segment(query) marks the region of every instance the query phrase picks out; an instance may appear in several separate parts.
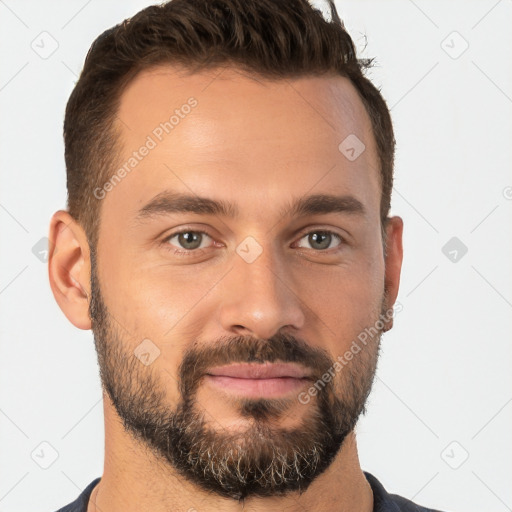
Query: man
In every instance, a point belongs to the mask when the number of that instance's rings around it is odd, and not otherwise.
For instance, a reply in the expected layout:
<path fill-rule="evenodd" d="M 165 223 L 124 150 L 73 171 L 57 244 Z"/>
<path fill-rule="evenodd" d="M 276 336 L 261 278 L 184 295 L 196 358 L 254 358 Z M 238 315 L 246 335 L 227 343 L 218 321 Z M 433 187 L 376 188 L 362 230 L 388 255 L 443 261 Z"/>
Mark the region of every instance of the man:
<path fill-rule="evenodd" d="M 354 429 L 372 387 L 382 333 L 392 328 L 402 260 L 402 219 L 388 216 L 393 176 L 394 136 L 389 112 L 378 90 L 362 74 L 370 63 L 357 60 L 353 44 L 332 4 L 329 22 L 305 0 L 177 0 L 144 10 L 101 35 L 90 48 L 81 76 L 68 102 L 64 126 L 69 211 L 57 211 L 51 220 L 49 271 L 53 294 L 66 316 L 77 328 L 93 330 L 104 394 L 105 463 L 103 476 L 93 481 L 75 502 L 60 511 L 349 511 L 353 512 L 426 510 L 403 498 L 388 494 L 376 478 L 359 467 Z"/>

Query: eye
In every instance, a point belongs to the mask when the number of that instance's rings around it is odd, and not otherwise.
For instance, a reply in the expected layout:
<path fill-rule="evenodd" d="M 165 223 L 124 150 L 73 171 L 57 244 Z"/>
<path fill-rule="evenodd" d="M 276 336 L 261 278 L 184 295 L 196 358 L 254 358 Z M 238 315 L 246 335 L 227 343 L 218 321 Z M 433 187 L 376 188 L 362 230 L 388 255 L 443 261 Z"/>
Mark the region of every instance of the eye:
<path fill-rule="evenodd" d="M 301 238 L 298 244 L 299 247 L 303 247 L 305 246 L 300 244 L 302 240 L 306 240 L 307 243 L 310 244 L 310 248 L 320 251 L 324 251 L 335 247 L 339 247 L 344 241 L 342 237 L 336 233 L 326 230 L 317 230 L 315 231 L 311 231 Z M 331 244 L 336 241 L 340 242 L 335 246 Z"/>
<path fill-rule="evenodd" d="M 206 232 L 190 230 L 184 230 L 172 234 L 163 240 L 163 244 L 171 246 L 169 248 L 176 254 L 183 254 L 207 247 L 205 244 L 205 240 L 211 238 Z"/>
<path fill-rule="evenodd" d="M 170 234 L 162 242 L 165 248 L 174 254 L 182 256 L 198 254 L 202 253 L 201 249 L 207 249 L 211 244 L 212 238 L 207 232 L 188 229 Z M 335 232 L 328 230 L 315 230 L 305 234 L 298 241 L 296 247 L 312 249 L 318 252 L 328 251 L 330 249 L 336 249 L 344 243 L 344 239 Z M 303 245 L 305 243 L 310 245 Z"/>

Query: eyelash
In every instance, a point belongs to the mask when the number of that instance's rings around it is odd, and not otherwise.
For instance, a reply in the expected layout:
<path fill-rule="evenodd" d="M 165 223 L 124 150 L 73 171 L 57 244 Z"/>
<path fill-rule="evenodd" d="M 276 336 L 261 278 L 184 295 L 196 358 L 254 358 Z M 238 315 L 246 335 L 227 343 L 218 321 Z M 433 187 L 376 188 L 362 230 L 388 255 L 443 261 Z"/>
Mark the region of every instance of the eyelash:
<path fill-rule="evenodd" d="M 213 237 L 206 231 L 189 229 L 184 229 L 179 231 L 174 232 L 166 237 L 162 242 L 166 250 L 170 251 L 175 255 L 182 257 L 197 255 L 205 248 L 200 248 L 187 250 L 174 247 L 169 244 L 169 241 L 173 238 L 183 233 L 192 233 L 209 236 L 213 241 Z M 342 245 L 346 244 L 345 239 L 335 232 L 327 229 L 314 229 L 301 233 L 301 234 L 298 240 L 300 240 L 312 233 L 317 233 L 328 234 L 338 239 L 340 243 L 338 246 L 330 249 L 318 250 L 310 249 L 315 252 L 321 254 L 323 253 L 330 254 L 339 250 Z"/>

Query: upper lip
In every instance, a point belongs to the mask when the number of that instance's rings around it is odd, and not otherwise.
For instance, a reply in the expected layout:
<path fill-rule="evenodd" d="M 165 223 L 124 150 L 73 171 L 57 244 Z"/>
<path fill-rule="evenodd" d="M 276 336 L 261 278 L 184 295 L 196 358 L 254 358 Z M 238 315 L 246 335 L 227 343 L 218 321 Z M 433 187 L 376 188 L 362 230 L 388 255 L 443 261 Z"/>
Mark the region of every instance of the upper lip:
<path fill-rule="evenodd" d="M 310 374 L 305 368 L 297 364 L 285 363 L 239 363 L 215 367 L 209 370 L 206 375 L 217 376 L 223 376 L 235 378 L 256 379 L 265 379 L 285 377 L 298 378 L 309 378 Z"/>

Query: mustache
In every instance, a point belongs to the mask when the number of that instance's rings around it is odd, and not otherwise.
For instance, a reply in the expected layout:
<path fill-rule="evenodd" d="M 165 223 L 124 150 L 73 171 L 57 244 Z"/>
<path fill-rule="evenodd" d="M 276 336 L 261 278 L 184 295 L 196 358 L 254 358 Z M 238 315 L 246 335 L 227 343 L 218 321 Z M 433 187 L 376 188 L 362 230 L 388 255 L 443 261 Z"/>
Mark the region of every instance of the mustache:
<path fill-rule="evenodd" d="M 178 370 L 179 378 L 179 385 L 182 396 L 190 396 L 196 389 L 201 379 L 207 372 L 211 368 L 232 363 L 270 363 L 277 362 L 301 364 L 310 371 L 314 380 L 320 379 L 323 374 L 333 365 L 333 360 L 325 350 L 310 345 L 303 340 L 288 334 L 278 334 L 266 340 L 248 336 L 222 337 L 212 344 L 204 345 L 198 348 L 192 347 L 185 351 L 184 356 Z"/>

